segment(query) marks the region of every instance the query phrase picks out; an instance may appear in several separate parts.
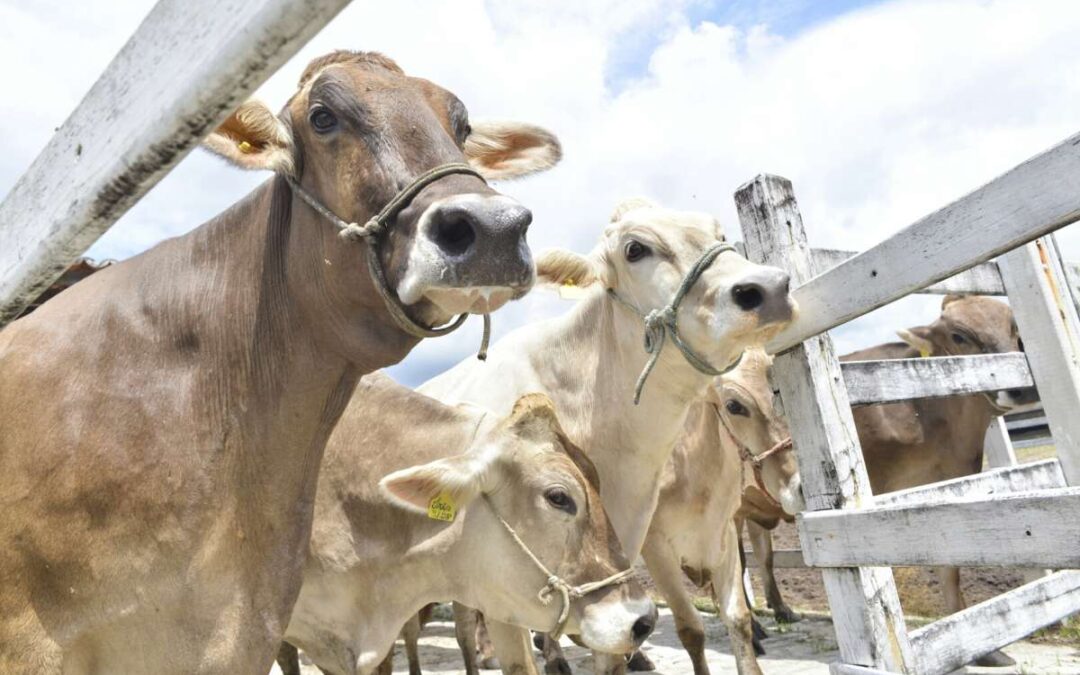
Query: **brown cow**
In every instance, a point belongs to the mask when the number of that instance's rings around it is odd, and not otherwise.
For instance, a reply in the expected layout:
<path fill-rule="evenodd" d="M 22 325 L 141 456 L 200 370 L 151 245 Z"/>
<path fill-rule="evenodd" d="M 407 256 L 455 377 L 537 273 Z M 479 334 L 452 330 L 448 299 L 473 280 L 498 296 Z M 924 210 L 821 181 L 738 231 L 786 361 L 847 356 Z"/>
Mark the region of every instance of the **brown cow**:
<path fill-rule="evenodd" d="M 599 581 L 630 567 L 599 500 L 595 467 L 562 431 L 549 398 L 539 393 L 520 398 L 507 418 L 501 419 L 473 406 L 449 407 L 377 375 L 362 381 L 328 444 L 317 493 L 314 524 L 303 584 L 285 638 L 305 651 L 320 667 L 337 675 L 370 674 L 385 657 L 402 628 L 428 602 L 447 598 L 477 607 L 497 620 L 540 630 L 551 630 L 564 606 L 557 593 L 547 602 L 537 597 L 549 578 L 498 520 L 502 517 L 549 570 L 574 586 Z M 655 624 L 656 609 L 638 584 L 630 582 L 611 585 L 571 599 L 566 627 L 600 650 L 622 652 L 637 647 Z M 429 505 L 435 497 L 448 500 L 460 512 L 433 521 Z"/>
<path fill-rule="evenodd" d="M 890 404 L 855 407 L 853 413 L 873 492 L 879 494 L 973 474 L 982 470 L 985 433 L 994 417 L 1035 400 L 1034 388 L 985 394 L 914 400 Z M 941 316 L 932 324 L 898 332 L 904 342 L 879 345 L 843 356 L 840 361 L 874 360 L 997 353 L 1023 351 L 1011 309 L 1005 303 L 986 297 L 949 295 L 943 299 Z M 940 568 L 947 610 L 952 614 L 966 606 L 959 584 L 959 569 Z M 995 652 L 977 660 L 978 665 L 1009 665 L 1013 660 L 1000 652 Z M 762 564 L 767 589 L 777 587 L 770 564 Z M 756 554 L 760 535 L 750 526 Z"/>
<path fill-rule="evenodd" d="M 320 461 L 327 438 L 362 374 L 401 360 L 418 341 L 392 303 L 413 323 L 440 324 L 459 311 L 489 311 L 528 290 L 535 272 L 523 238 L 531 214 L 472 175 L 457 173 L 428 184 L 390 220 L 377 245 L 343 240 L 330 219 L 296 196 L 299 189 L 343 219 L 364 223 L 410 182 L 437 165 L 466 161 L 499 178 L 546 167 L 559 156 L 553 137 L 532 127 L 470 125 L 460 100 L 428 81 L 407 77 L 394 62 L 378 54 L 336 52 L 311 63 L 281 115 L 249 101 L 207 141 L 214 150 L 240 166 L 273 170 L 278 174 L 228 210 L 195 230 L 92 275 L 0 332 L 0 474 L 6 479 L 0 506 L 0 673 L 257 673 L 269 671 L 300 585 Z M 381 268 L 387 284 L 380 295 L 373 273 Z"/>
<path fill-rule="evenodd" d="M 786 425 L 773 411 L 767 371 L 772 359 L 759 350 L 748 350 L 737 369 L 717 379 L 706 401 L 693 406 L 688 416 L 685 431 L 663 473 L 660 497 L 641 553 L 652 577 L 673 611 L 678 636 L 691 658 L 695 675 L 709 674 L 704 652 L 705 634 L 701 619 L 683 582 L 684 572 L 697 586 L 709 589 L 717 609 L 727 628 L 739 674 L 761 674 L 752 643 L 751 614 L 742 589 L 742 571 L 736 519 L 745 472 L 755 474 L 754 486 L 760 485 L 768 499 L 778 499 L 792 514 L 804 509 L 793 452 L 777 450 L 761 460 L 755 473 L 750 459 L 781 445 L 789 437 Z"/>

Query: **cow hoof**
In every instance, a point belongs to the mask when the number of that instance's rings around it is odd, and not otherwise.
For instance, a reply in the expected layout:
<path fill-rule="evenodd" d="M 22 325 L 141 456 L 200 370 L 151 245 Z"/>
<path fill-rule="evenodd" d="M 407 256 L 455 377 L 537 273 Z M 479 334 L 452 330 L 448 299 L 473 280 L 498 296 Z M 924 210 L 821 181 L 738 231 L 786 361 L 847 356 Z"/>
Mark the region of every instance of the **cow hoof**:
<path fill-rule="evenodd" d="M 770 635 L 768 633 L 756 618 L 752 617 L 751 619 L 752 635 L 755 641 L 767 639 Z"/>
<path fill-rule="evenodd" d="M 774 611 L 775 620 L 780 623 L 794 623 L 802 620 L 802 616 L 785 605 Z"/>
<path fill-rule="evenodd" d="M 637 672 L 655 671 L 656 666 L 642 651 L 638 650 L 633 653 L 627 660 L 627 667 L 630 671 Z"/>
<path fill-rule="evenodd" d="M 501 664 L 496 656 L 489 656 L 482 658 L 478 658 L 478 668 L 485 670 L 501 670 Z"/>
<path fill-rule="evenodd" d="M 1016 661 L 1001 651 L 995 651 L 978 658 L 974 662 L 975 665 L 983 667 L 1007 667 L 1016 665 Z"/>
<path fill-rule="evenodd" d="M 755 635 L 752 639 L 752 645 L 756 656 L 766 656 L 766 651 L 758 638 Z"/>
<path fill-rule="evenodd" d="M 573 672 L 568 662 L 562 657 L 557 657 L 547 662 L 544 667 L 545 673 L 548 675 L 573 675 Z"/>

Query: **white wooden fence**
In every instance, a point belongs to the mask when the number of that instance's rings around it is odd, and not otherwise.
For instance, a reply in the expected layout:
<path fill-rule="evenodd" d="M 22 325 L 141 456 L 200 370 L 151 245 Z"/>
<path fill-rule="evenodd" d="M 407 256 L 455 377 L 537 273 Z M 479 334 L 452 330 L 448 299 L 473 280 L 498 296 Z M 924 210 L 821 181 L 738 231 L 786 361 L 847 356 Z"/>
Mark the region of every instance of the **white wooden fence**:
<path fill-rule="evenodd" d="M 748 258 L 790 271 L 802 314 L 768 346 L 776 355 L 773 371 L 794 440 L 809 511 L 797 521 L 806 563 L 822 568 L 842 661 L 832 666 L 833 673 L 945 673 L 1080 610 L 1080 572 L 1060 571 L 912 632 L 906 629 L 891 570 L 883 565 L 994 565 L 1080 568 L 1080 417 L 1080 331 L 1070 286 L 1051 237 L 1032 241 L 1080 218 L 1080 134 L 1034 158 L 859 255 L 810 250 L 790 181 L 764 174 L 737 190 L 736 197 Z M 995 459 L 1001 466 L 973 476 L 875 498 L 871 492 L 851 412 L 851 403 L 872 403 L 1021 386 L 1037 383 L 1060 459 L 1013 467 L 1007 444 Z M 929 287 L 936 292 L 1007 293 L 1027 353 L 936 359 L 840 364 L 826 331 L 903 296 Z"/>
<path fill-rule="evenodd" d="M 265 80 L 345 6 L 349 0 L 160 0 L 0 205 L 0 327 L 11 321 L 120 217 Z"/>

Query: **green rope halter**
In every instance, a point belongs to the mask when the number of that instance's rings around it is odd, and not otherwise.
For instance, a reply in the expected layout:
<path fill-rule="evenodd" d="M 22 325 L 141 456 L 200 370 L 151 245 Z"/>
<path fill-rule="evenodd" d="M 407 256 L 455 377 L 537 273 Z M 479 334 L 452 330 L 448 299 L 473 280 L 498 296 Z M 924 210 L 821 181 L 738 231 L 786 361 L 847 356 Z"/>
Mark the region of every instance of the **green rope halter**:
<path fill-rule="evenodd" d="M 362 225 L 344 221 L 299 184 L 292 176 L 284 176 L 292 190 L 314 210 L 338 228 L 340 238 L 349 241 L 365 241 L 369 247 L 367 258 L 369 271 L 378 292 L 391 316 L 403 331 L 415 337 L 424 338 L 437 337 L 449 334 L 461 326 L 469 315 L 464 312 L 447 324 L 437 327 L 424 326 L 409 317 L 405 307 L 389 287 L 378 256 L 378 245 L 382 236 L 392 225 L 394 219 L 422 189 L 444 177 L 455 174 L 469 174 L 485 180 L 480 173 L 466 163 L 448 163 L 433 168 L 420 175 L 402 189 L 375 215 Z M 485 361 L 491 334 L 490 314 L 483 314 L 484 330 L 481 345 L 477 357 Z"/>
<path fill-rule="evenodd" d="M 690 365 L 703 374 L 714 376 L 723 375 L 738 366 L 741 356 L 724 369 L 716 369 L 684 342 L 679 334 L 677 313 L 681 303 L 687 294 L 704 272 L 722 252 L 737 250 L 731 244 L 719 242 L 706 250 L 687 273 L 670 303 L 664 307 L 644 313 L 637 307 L 618 296 L 614 289 L 606 289 L 609 296 L 640 316 L 644 322 L 644 350 L 650 357 L 635 385 L 634 404 L 638 404 L 646 381 L 656 365 L 668 335 Z"/>

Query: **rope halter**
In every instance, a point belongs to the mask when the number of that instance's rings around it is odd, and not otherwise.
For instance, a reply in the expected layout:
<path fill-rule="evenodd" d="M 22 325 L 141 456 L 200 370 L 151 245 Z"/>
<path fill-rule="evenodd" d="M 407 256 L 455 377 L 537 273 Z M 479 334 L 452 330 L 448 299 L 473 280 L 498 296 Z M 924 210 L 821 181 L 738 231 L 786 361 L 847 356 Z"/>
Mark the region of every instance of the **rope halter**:
<path fill-rule="evenodd" d="M 743 443 L 738 438 L 730 428 L 717 407 L 713 405 L 713 409 L 720 423 L 720 427 L 737 448 L 740 459 L 751 466 L 756 485 L 774 506 L 783 510 L 783 506 L 770 492 L 764 483 L 762 466 L 765 460 L 774 455 L 793 449 L 793 442 L 790 436 L 778 442 L 768 449 L 756 455 Z"/>
<path fill-rule="evenodd" d="M 716 369 L 703 357 L 696 352 L 681 338 L 678 327 L 678 311 L 682 301 L 707 268 L 725 251 L 736 251 L 735 247 L 725 242 L 718 242 L 705 251 L 687 273 L 670 303 L 664 307 L 644 313 L 636 306 L 623 299 L 612 288 L 606 289 L 609 296 L 641 317 L 644 322 L 644 350 L 650 357 L 636 383 L 634 393 L 634 405 L 638 404 L 646 381 L 657 363 L 668 335 L 690 365 L 703 374 L 714 376 L 723 375 L 738 366 L 742 355 L 724 369 Z"/>
<path fill-rule="evenodd" d="M 557 593 L 561 601 L 561 608 L 556 625 L 550 634 L 554 640 L 558 640 L 562 635 L 568 620 L 572 600 L 581 598 L 590 593 L 609 586 L 625 583 L 634 573 L 632 568 L 618 572 L 604 579 L 575 586 L 548 569 L 543 563 L 529 548 L 510 524 L 500 516 L 488 495 L 484 494 L 484 499 L 495 517 L 509 534 L 512 539 L 547 579 L 546 583 L 537 594 L 537 599 L 545 606 L 549 605 Z"/>
<path fill-rule="evenodd" d="M 398 327 L 408 334 L 418 338 L 438 337 L 449 334 L 461 326 L 469 315 L 464 312 L 447 324 L 437 327 L 424 326 L 408 316 L 404 305 L 388 285 L 379 259 L 378 250 L 382 235 L 392 227 L 394 219 L 426 187 L 446 176 L 457 174 L 470 174 L 487 183 L 480 173 L 466 163 L 447 163 L 435 167 L 421 174 L 397 193 L 381 210 L 362 225 L 355 222 L 347 222 L 334 213 L 303 187 L 291 176 L 284 176 L 294 193 L 337 228 L 342 239 L 348 241 L 364 241 L 368 243 L 368 269 L 378 293 Z M 484 330 L 478 358 L 485 361 L 491 332 L 490 314 L 483 314 Z"/>

